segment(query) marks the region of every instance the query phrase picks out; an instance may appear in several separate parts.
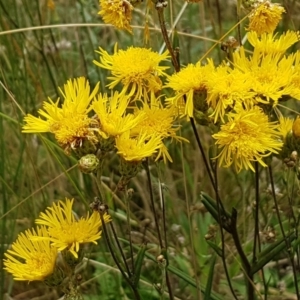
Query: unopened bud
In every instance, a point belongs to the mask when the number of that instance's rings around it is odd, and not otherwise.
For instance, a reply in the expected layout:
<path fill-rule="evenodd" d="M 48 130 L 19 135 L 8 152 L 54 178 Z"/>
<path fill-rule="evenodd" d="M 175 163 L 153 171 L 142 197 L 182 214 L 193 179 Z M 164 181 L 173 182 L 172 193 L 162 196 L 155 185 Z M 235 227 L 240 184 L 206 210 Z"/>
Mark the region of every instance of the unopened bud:
<path fill-rule="evenodd" d="M 292 131 L 295 138 L 300 138 L 300 118 L 297 118 L 294 122 L 292 127 Z"/>
<path fill-rule="evenodd" d="M 79 170 L 80 168 L 81 172 L 86 173 L 86 174 L 94 172 L 98 169 L 99 165 L 99 159 L 93 154 L 89 154 L 84 156 L 78 161 Z"/>
<path fill-rule="evenodd" d="M 158 255 L 156 259 L 158 263 L 164 263 L 165 259 L 163 255 L 161 254 L 159 255 Z"/>
<path fill-rule="evenodd" d="M 290 159 L 295 162 L 297 161 L 298 157 L 297 151 L 294 150 L 294 152 L 293 150 L 290 156 Z"/>

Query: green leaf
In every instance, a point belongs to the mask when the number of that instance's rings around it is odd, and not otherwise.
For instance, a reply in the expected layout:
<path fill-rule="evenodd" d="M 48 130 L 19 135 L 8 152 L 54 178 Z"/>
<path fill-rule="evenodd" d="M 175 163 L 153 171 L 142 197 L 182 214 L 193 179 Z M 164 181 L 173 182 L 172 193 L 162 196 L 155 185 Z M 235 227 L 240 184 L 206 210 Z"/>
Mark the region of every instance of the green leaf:
<path fill-rule="evenodd" d="M 260 253 L 259 252 L 258 260 L 251 268 L 250 274 L 254 275 L 257 272 L 261 269 L 269 262 L 276 257 L 278 253 L 279 253 L 286 248 L 286 242 L 284 238 L 281 239 L 281 240 L 269 246 Z M 289 237 L 285 238 L 287 239 L 289 244 L 293 241 L 296 237 L 294 233 L 292 233 Z"/>
<path fill-rule="evenodd" d="M 133 278 L 133 284 L 135 288 L 137 288 L 140 278 L 142 265 L 143 265 L 144 258 L 146 250 L 146 244 L 143 244 L 139 250 L 137 256 L 135 263 L 135 266 Z"/>
<path fill-rule="evenodd" d="M 220 218 L 222 218 L 222 227 L 231 234 L 232 230 L 230 226 L 231 222 L 231 215 L 220 206 L 219 208 L 218 205 L 215 200 L 213 200 L 210 196 L 203 192 L 201 192 L 201 200 L 203 204 L 205 207 L 217 222 L 220 224 Z"/>
<path fill-rule="evenodd" d="M 209 245 L 216 253 L 216 254 L 222 258 L 223 255 L 222 250 L 222 249 L 212 242 L 208 240 L 205 241 L 209 244 Z"/>
<path fill-rule="evenodd" d="M 204 296 L 204 300 L 208 300 L 212 299 L 211 296 L 212 287 L 214 274 L 214 269 L 216 261 L 217 256 L 215 254 L 212 259 L 212 260 L 208 276 L 208 279 L 206 283 L 206 287 Z"/>

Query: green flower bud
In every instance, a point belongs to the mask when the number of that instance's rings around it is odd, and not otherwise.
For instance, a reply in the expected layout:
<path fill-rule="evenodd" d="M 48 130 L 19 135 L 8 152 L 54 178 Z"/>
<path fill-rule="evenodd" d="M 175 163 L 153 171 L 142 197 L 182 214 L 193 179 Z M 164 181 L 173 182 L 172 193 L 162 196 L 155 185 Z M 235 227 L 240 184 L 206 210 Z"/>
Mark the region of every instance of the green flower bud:
<path fill-rule="evenodd" d="M 99 160 L 94 154 L 89 154 L 80 158 L 80 159 L 78 162 L 79 168 L 81 171 L 82 172 L 87 174 L 90 173 L 94 172 L 98 169 L 100 161 Z"/>

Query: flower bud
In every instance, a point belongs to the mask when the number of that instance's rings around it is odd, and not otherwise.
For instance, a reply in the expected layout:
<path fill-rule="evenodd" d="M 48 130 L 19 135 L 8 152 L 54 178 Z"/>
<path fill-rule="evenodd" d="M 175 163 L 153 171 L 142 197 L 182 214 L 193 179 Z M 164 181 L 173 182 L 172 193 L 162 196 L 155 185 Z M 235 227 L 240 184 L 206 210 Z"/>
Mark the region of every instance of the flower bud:
<path fill-rule="evenodd" d="M 297 118 L 294 122 L 292 127 L 292 131 L 295 138 L 300 138 L 300 118 Z"/>
<path fill-rule="evenodd" d="M 80 168 L 81 172 L 86 173 L 86 174 L 91 173 L 97 170 L 99 166 L 99 159 L 93 154 L 89 154 L 84 156 L 78 161 L 79 170 Z"/>

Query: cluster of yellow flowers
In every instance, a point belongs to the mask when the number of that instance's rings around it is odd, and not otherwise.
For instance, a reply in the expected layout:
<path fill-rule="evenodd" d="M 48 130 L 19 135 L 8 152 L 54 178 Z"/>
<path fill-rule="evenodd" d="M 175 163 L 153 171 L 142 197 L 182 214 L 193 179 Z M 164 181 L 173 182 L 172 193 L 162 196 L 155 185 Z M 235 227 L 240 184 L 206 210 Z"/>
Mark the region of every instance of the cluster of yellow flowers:
<path fill-rule="evenodd" d="M 290 98 L 300 99 L 299 95 L 300 81 L 299 64 L 300 52 L 285 55 L 286 50 L 299 40 L 299 32 L 288 31 L 279 36 L 267 32 L 259 36 L 256 32 L 249 32 L 247 36 L 249 41 L 254 48 L 252 53 L 247 56 L 243 46 L 233 54 L 233 59 L 229 62 L 225 61 L 215 68 L 211 59 L 203 66 L 200 62 L 194 65 L 190 64 L 179 72 L 170 77 L 166 86 L 171 88 L 176 92 L 174 96 L 167 99 L 170 106 L 184 107 L 182 114 L 191 117 L 197 117 L 197 110 L 201 110 L 202 116 L 208 120 L 212 117 L 215 124 L 221 125 L 220 131 L 212 136 L 221 150 L 219 164 L 229 166 L 234 163 L 237 171 L 249 168 L 254 171 L 252 162 L 257 161 L 262 165 L 266 166 L 262 158 L 273 153 L 279 153 L 283 145 L 281 135 L 278 129 L 279 122 L 269 122 L 269 113 L 274 107 Z M 183 97 L 187 100 L 182 101 Z"/>
<path fill-rule="evenodd" d="M 186 140 L 176 135 L 179 127 L 174 125 L 177 115 L 176 111 L 173 107 L 168 108 L 164 107 L 156 95 L 162 88 L 161 77 L 168 75 L 164 71 L 169 67 L 158 64 L 168 58 L 167 52 L 160 54 L 144 48 L 130 47 L 125 51 L 116 49 L 114 55 L 110 55 L 100 47 L 100 61 L 95 61 L 96 65 L 111 71 L 112 76 L 108 78 L 111 82 L 107 85 L 112 90 L 119 82 L 123 86 L 121 92 L 113 91 L 109 95 L 105 93 L 98 93 L 99 82 L 91 92 L 88 81 L 83 77 L 68 81 L 61 93 L 65 100 L 59 108 L 59 99 L 55 102 L 50 99 L 44 103 L 44 109 L 40 109 L 39 113 L 45 120 L 28 114 L 25 118 L 24 132 L 28 133 L 37 132 L 50 132 L 54 134 L 58 142 L 67 152 L 81 148 L 87 143 L 93 144 L 92 153 L 89 149 L 87 154 L 94 153 L 96 149 L 106 152 L 116 149 L 117 152 L 124 160 L 138 162 L 147 157 L 155 155 L 157 161 L 161 157 L 165 160 L 172 160 L 164 143 L 167 138 L 178 140 Z"/>
<path fill-rule="evenodd" d="M 56 285 L 60 284 L 64 278 L 63 266 L 57 264 L 57 259 L 60 252 L 64 260 L 71 268 L 80 262 L 80 258 L 78 254 L 82 249 L 81 244 L 90 243 L 97 244 L 97 240 L 101 238 L 101 220 L 98 212 L 94 211 L 91 215 L 84 218 L 77 219 L 72 210 L 74 200 L 66 199 L 66 202 L 61 201 L 54 203 L 52 207 L 48 207 L 45 213 L 42 212 L 36 222 L 39 226 L 35 229 L 29 229 L 24 233 L 20 233 L 16 241 L 12 245 L 11 249 L 7 250 L 4 261 L 4 269 L 13 274 L 14 280 L 27 281 L 45 281 L 49 284 L 53 283 Z M 104 214 L 104 223 L 111 221 L 109 214 Z M 72 265 L 69 264 L 72 260 Z"/>
<path fill-rule="evenodd" d="M 167 67 L 159 64 L 168 59 L 168 53 L 159 54 L 146 48 L 130 47 L 126 50 L 118 50 L 116 45 L 113 55 L 99 48 L 100 59 L 95 64 L 110 71 L 108 87 L 112 91 L 110 96 L 98 92 L 98 83 L 91 93 L 89 83 L 83 77 L 68 81 L 61 92 L 65 100 L 59 108 L 59 100 L 46 102 L 39 113 L 45 120 L 29 115 L 25 117 L 24 132 L 52 132 L 61 146 L 67 151 L 81 149 L 87 142 L 92 145 L 86 154 L 94 153 L 99 148 L 102 152 L 115 150 L 125 161 L 138 162 L 147 157 L 155 156 L 156 160 L 162 157 L 165 162 L 172 159 L 168 152 L 165 142 L 167 138 L 181 141 L 186 140 L 176 134 L 179 127 L 174 125 L 179 116 L 196 117 L 200 114 L 206 123 L 214 123 L 222 127 L 220 131 L 212 135 L 220 149 L 219 164 L 227 167 L 234 163 L 236 170 L 249 169 L 254 170 L 252 162 L 257 161 L 264 166 L 263 158 L 274 153 L 278 154 L 283 145 L 278 122 L 270 122 L 266 107 L 272 108 L 289 98 L 300 99 L 300 56 L 298 52 L 287 55 L 286 51 L 299 40 L 299 32 L 288 31 L 279 36 L 272 33 L 264 33 L 260 35 L 253 31 L 248 33 L 248 39 L 253 48 L 253 52 L 247 56 L 244 46 L 234 53 L 230 62 L 225 61 L 216 67 L 210 58 L 204 66 L 201 62 L 187 65 L 179 72 L 170 76 L 166 73 Z M 120 92 L 112 90 L 119 84 L 123 87 Z M 163 86 L 163 79 L 167 82 Z M 164 89 L 169 93 L 163 93 Z"/>
<path fill-rule="evenodd" d="M 220 149 L 219 164 L 227 167 L 234 163 L 237 171 L 249 168 L 254 171 L 252 162 L 259 161 L 264 167 L 263 157 L 279 152 L 283 144 L 278 128 L 279 122 L 269 122 L 265 106 L 273 107 L 290 97 L 300 100 L 299 52 L 285 56 L 286 50 L 298 41 L 300 33 L 289 31 L 279 36 L 273 33 L 284 11 L 282 7 L 265 0 L 243 1 L 244 7 L 251 9 L 249 29 L 256 30 L 248 32 L 248 40 L 254 49 L 252 54 L 247 56 L 244 47 L 240 47 L 232 56 L 231 61 L 225 61 L 216 67 L 210 58 L 204 63 L 190 64 L 171 76 L 167 73 L 169 66 L 160 64 L 167 61 L 169 56 L 167 51 L 161 54 L 145 48 L 130 47 L 126 50 L 119 50 L 116 43 L 113 55 L 99 47 L 99 61 L 94 61 L 95 65 L 110 71 L 107 87 L 111 90 L 110 95 L 99 92 L 99 82 L 91 92 L 88 81 L 83 77 L 68 81 L 60 91 L 64 99 L 60 107 L 60 100 L 45 102 L 43 109 L 38 110 L 43 119 L 30 115 L 26 116 L 23 131 L 27 133 L 40 132 L 51 132 L 68 154 L 72 149 L 80 156 L 95 154 L 100 149 L 102 154 L 115 150 L 126 161 L 138 163 L 148 156 L 173 162 L 166 146 L 166 139 L 181 141 L 188 141 L 177 135 L 178 127 L 176 123 L 179 117 L 196 118 L 202 124 L 214 123 L 221 127 L 220 131 L 212 135 Z M 139 2 L 130 2 L 117 0 L 107 1 L 100 0 L 101 9 L 100 14 L 106 22 L 131 31 L 130 23 L 133 7 Z M 86 172 L 97 170 L 98 159 L 93 160 L 89 158 L 90 166 L 82 166 L 81 169 Z M 121 91 L 115 91 L 120 85 Z"/>

